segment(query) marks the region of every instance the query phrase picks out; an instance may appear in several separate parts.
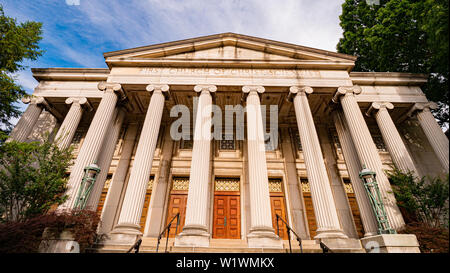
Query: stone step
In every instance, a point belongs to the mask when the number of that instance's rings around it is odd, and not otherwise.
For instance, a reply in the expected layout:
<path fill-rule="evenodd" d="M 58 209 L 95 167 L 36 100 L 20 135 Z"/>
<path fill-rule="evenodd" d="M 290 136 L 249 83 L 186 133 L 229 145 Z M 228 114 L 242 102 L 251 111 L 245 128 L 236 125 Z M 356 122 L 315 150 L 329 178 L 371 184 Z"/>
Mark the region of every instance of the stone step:
<path fill-rule="evenodd" d="M 215 239 L 211 239 L 210 243 L 210 247 L 178 247 L 174 246 L 174 238 L 169 238 L 167 242 L 167 252 L 176 253 L 289 253 L 289 242 L 286 240 L 283 241 L 284 249 L 259 248 L 248 248 L 246 240 Z M 99 245 L 95 248 L 90 250 L 90 252 L 105 253 L 122 253 L 126 252 L 130 249 L 131 245 L 120 245 L 108 244 L 106 245 Z M 155 253 L 157 246 L 157 238 L 150 238 L 144 237 L 139 250 L 140 253 Z M 302 243 L 302 247 L 303 253 L 322 253 L 322 250 L 319 245 L 313 240 L 304 240 Z M 293 253 L 300 253 L 300 247 L 296 240 L 291 242 L 291 248 Z M 166 239 L 162 239 L 158 248 L 158 253 L 164 253 L 166 249 Z"/>

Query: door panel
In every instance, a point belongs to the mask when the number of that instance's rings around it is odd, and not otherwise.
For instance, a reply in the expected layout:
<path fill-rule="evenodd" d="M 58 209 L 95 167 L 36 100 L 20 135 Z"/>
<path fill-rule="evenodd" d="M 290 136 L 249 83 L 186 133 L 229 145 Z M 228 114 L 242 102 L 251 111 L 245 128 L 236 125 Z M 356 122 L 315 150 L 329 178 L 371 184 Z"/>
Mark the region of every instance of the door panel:
<path fill-rule="evenodd" d="M 277 196 L 276 194 L 272 193 L 271 192 L 270 201 L 271 199 L 271 203 L 272 217 L 273 227 L 276 233 L 280 232 L 279 233 L 279 237 L 286 240 L 288 239 L 287 229 L 285 225 L 282 221 L 282 220 L 278 219 L 278 228 L 277 230 L 276 214 L 278 214 L 282 219 L 287 222 L 286 212 L 285 207 L 284 200 L 284 196 Z"/>
<path fill-rule="evenodd" d="M 356 198 L 354 193 L 347 193 L 348 198 L 352 213 L 356 228 L 359 238 L 362 238 L 364 235 L 364 231 L 360 214 L 359 208 L 357 204 Z"/>
<path fill-rule="evenodd" d="M 187 192 L 185 193 L 171 193 L 169 202 L 168 217 L 167 215 L 166 226 L 178 212 L 179 214 L 180 212 L 180 221 L 178 227 L 179 228 L 176 228 L 176 224 L 177 220 L 175 219 L 172 223 L 169 235 L 169 237 L 175 237 L 175 235 L 181 232 L 185 222 L 185 215 L 187 199 Z"/>
<path fill-rule="evenodd" d="M 314 211 L 314 209 L 310 192 L 303 192 L 303 196 L 304 200 L 307 219 L 310 234 L 310 238 L 313 239 L 316 235 L 317 226 Z"/>
<path fill-rule="evenodd" d="M 144 205 L 142 211 L 140 222 L 140 227 L 141 227 L 140 231 L 143 232 L 145 227 L 146 219 L 149 207 L 151 194 L 151 190 L 147 190 L 146 193 L 145 199 L 144 201 Z"/>

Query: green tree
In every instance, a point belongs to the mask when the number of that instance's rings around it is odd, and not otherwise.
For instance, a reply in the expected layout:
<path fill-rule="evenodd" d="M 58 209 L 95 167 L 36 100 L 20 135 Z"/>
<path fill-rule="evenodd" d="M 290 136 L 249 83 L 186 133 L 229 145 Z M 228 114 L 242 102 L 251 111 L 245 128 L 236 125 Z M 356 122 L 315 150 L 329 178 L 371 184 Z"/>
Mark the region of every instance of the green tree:
<path fill-rule="evenodd" d="M 10 121 L 11 118 L 17 118 L 21 113 L 16 102 L 26 94 L 25 90 L 19 85 L 15 83 L 14 74 L 26 68 L 22 64 L 24 60 L 35 60 L 42 55 L 43 51 L 39 49 L 38 43 L 42 38 L 42 24 L 38 22 L 28 21 L 18 24 L 16 20 L 5 15 L 3 10 L 3 6 L 0 3 L 0 134 L 8 133 L 12 128 Z"/>
<path fill-rule="evenodd" d="M 386 173 L 389 177 L 398 206 L 404 209 L 406 218 L 413 222 L 419 222 L 430 228 L 439 228 L 444 227 L 448 228 L 448 219 L 449 213 L 448 209 L 449 191 L 449 175 L 447 174 L 443 180 L 441 177 L 427 177 L 417 178 L 410 172 L 406 173 L 396 168 Z"/>
<path fill-rule="evenodd" d="M 41 142 L 24 143 L 13 141 L 7 143 L 5 142 L 0 144 L 0 222 L 12 222 L 23 221 L 39 215 L 45 214 L 52 206 L 61 204 L 65 201 L 66 197 L 65 193 L 66 189 L 67 177 L 66 173 L 72 158 L 71 148 L 61 150 L 54 144 L 47 141 Z"/>
<path fill-rule="evenodd" d="M 354 55 L 358 57 L 354 71 L 375 71 L 398 72 L 425 73 L 429 75 L 429 79 L 423 90 L 429 100 L 437 102 L 440 106 L 439 110 L 434 113 L 439 120 L 441 125 L 448 122 L 449 113 L 448 104 L 448 79 L 449 75 L 448 56 L 449 47 L 448 12 L 448 0 L 380 0 L 380 5 L 368 4 L 366 0 L 346 0 L 342 7 L 342 14 L 340 18 L 340 24 L 343 30 L 343 36 L 337 46 L 338 52 Z"/>

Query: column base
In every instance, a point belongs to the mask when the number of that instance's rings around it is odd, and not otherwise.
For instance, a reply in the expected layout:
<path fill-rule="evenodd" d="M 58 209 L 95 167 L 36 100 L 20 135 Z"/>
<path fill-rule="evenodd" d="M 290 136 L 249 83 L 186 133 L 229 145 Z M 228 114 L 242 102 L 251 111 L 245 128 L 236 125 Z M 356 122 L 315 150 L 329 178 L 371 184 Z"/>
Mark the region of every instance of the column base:
<path fill-rule="evenodd" d="M 140 226 L 135 224 L 127 223 L 122 223 L 118 225 L 109 233 L 107 243 L 110 243 L 120 245 L 133 245 L 139 237 L 142 237 L 142 233 L 140 230 Z"/>
<path fill-rule="evenodd" d="M 344 239 L 342 238 L 324 238 L 322 239 L 316 240 L 317 243 L 323 243 L 327 247 L 333 252 L 340 253 L 364 253 L 366 252 L 362 246 L 360 241 L 359 239 L 349 238 Z"/>
<path fill-rule="evenodd" d="M 251 248 L 271 248 L 282 249 L 283 247 L 283 242 L 279 236 L 275 234 L 273 228 L 269 227 L 259 227 L 255 228 L 251 228 L 249 234 L 247 235 L 248 247 Z"/>
<path fill-rule="evenodd" d="M 183 231 L 178 235 L 175 238 L 174 246 L 195 247 L 209 247 L 210 238 L 210 234 L 208 232 L 206 227 L 202 226 L 192 225 L 188 225 L 190 226 L 185 226 L 183 227 Z"/>
<path fill-rule="evenodd" d="M 420 253 L 419 244 L 415 235 L 413 234 L 382 234 L 361 239 L 361 243 L 368 253 Z"/>
<path fill-rule="evenodd" d="M 348 236 L 344 234 L 342 230 L 338 229 L 328 229 L 320 228 L 316 230 L 316 234 L 317 234 L 314 238 L 315 240 L 319 240 L 327 238 L 327 239 L 336 238 L 344 239 L 348 239 Z"/>

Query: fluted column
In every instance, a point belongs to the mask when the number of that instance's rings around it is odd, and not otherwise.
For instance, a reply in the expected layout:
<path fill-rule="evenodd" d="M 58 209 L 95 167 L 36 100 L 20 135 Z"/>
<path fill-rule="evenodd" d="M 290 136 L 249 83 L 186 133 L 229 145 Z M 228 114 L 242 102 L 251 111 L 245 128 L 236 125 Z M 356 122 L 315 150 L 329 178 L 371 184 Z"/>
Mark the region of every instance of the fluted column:
<path fill-rule="evenodd" d="M 154 183 L 151 195 L 149 207 L 147 214 L 146 224 L 145 225 L 144 236 L 151 237 L 157 237 L 161 231 L 163 224 L 164 216 L 164 206 L 166 202 L 167 197 L 166 193 L 168 189 L 169 179 L 171 167 L 173 147 L 174 142 L 171 136 L 170 132 L 170 128 L 166 127 L 165 132 L 164 141 L 162 149 L 162 155 L 160 160 L 160 164 L 159 173 L 158 177 Z"/>
<path fill-rule="evenodd" d="M 121 213 L 118 210 L 120 198 L 124 185 L 128 171 L 132 155 L 133 150 L 135 146 L 136 139 L 138 128 L 138 124 L 134 123 L 129 124 L 124 137 L 123 144 L 122 152 L 115 172 L 112 178 L 111 184 L 107 194 L 105 200 L 101 216 L 101 224 L 99 228 L 99 233 L 102 234 L 110 232 L 113 229 L 117 213 Z"/>
<path fill-rule="evenodd" d="M 247 96 L 246 101 L 247 123 L 247 139 L 249 178 L 250 204 L 251 221 L 249 233 L 247 236 L 249 247 L 272 247 L 279 248 L 283 245 L 279 237 L 275 234 L 272 224 L 271 208 L 268 181 L 267 167 L 265 151 L 263 124 L 259 94 L 263 93 L 265 90 L 263 86 L 244 86 L 242 89 Z"/>
<path fill-rule="evenodd" d="M 106 83 L 102 82 L 97 87 L 104 92 L 102 98 L 92 121 L 71 172 L 68 183 L 68 191 L 67 189 L 68 200 L 60 206 L 60 209 L 72 209 L 75 203 L 84 173 L 84 168 L 90 164 L 94 163 L 97 159 L 111 120 L 113 116 L 116 105 L 119 96 L 115 93 L 121 90 L 121 84 Z"/>
<path fill-rule="evenodd" d="M 353 143 L 348 126 L 345 121 L 342 111 L 335 111 L 333 114 L 334 122 L 345 161 L 345 162 L 352 186 L 354 190 L 365 234 L 364 237 L 367 237 L 377 235 L 377 230 L 378 228 L 375 216 L 366 191 L 362 181 L 359 177 L 359 173 L 362 169 L 358 156 L 358 155 Z"/>
<path fill-rule="evenodd" d="M 195 91 L 200 93 L 198 104 L 194 134 L 194 139 L 190 172 L 190 177 L 186 211 L 185 224 L 181 233 L 176 238 L 175 245 L 184 246 L 209 246 L 209 236 L 207 224 L 208 193 L 209 189 L 210 173 L 210 165 L 211 143 L 212 136 L 211 132 L 212 114 L 212 98 L 210 93 L 216 91 L 217 87 L 213 85 L 198 85 L 194 87 Z"/>
<path fill-rule="evenodd" d="M 435 109 L 439 106 L 433 102 L 429 102 L 427 103 L 416 103 L 412 108 L 408 114 L 410 115 L 416 114 L 418 120 L 427 138 L 433 149 L 443 168 L 444 172 L 449 173 L 449 141 L 447 137 L 442 130 L 434 117 L 429 109 Z"/>
<path fill-rule="evenodd" d="M 106 137 L 102 146 L 102 150 L 99 155 L 98 159 L 97 164 L 101 170 L 97 177 L 96 181 L 93 187 L 85 208 L 95 211 L 97 209 L 100 198 L 110 167 L 111 163 L 122 126 L 125 115 L 124 110 L 120 108 L 116 108 L 114 116 L 110 123 Z"/>
<path fill-rule="evenodd" d="M 169 90 L 169 85 L 147 85 L 147 92 L 153 92 L 150 101 L 144 122 L 136 152 L 134 161 L 119 218 L 118 224 L 111 233 L 116 241 L 124 241 L 128 243 L 133 243 L 137 236 L 141 236 L 140 227 L 140 220 L 147 187 L 151 172 L 154 154 L 157 142 L 164 106 L 165 99 L 163 93 Z"/>
<path fill-rule="evenodd" d="M 340 87 L 333 98 L 333 102 L 340 102 L 344 113 L 345 119 L 348 125 L 361 165 L 362 167 L 364 165 L 376 173 L 376 178 L 378 182 L 381 194 L 389 221 L 392 228 L 399 229 L 403 227 L 405 223 L 398 207 L 391 187 L 388 179 L 384 172 L 381 159 L 374 143 L 371 135 L 358 104 L 355 95 L 361 93 L 361 88 L 358 86 L 352 86 L 348 87 Z"/>
<path fill-rule="evenodd" d="M 39 117 L 43 109 L 43 105 L 46 100 L 42 97 L 35 97 L 27 98 L 29 97 L 21 99 L 25 103 L 29 103 L 27 109 L 22 115 L 18 122 L 12 131 L 9 138 L 7 142 L 14 140 L 20 142 L 25 142 L 28 136 L 31 132 Z"/>
<path fill-rule="evenodd" d="M 83 113 L 82 105 L 88 102 L 85 97 L 77 98 L 71 98 L 66 99 L 65 103 L 71 105 L 69 110 L 67 114 L 56 135 L 55 140 L 57 145 L 60 149 L 64 149 L 69 147 L 72 141 L 74 136 L 77 129 Z"/>
<path fill-rule="evenodd" d="M 375 111 L 375 117 L 384 141 L 392 159 L 396 167 L 405 172 L 412 171 L 416 176 L 419 175 L 411 157 L 387 109 L 393 109 L 394 105 L 389 102 L 373 102 L 367 113 L 368 116 L 372 115 Z"/>
<path fill-rule="evenodd" d="M 300 87 L 292 86 L 289 91 L 294 95 L 294 105 L 297 121 L 300 139 L 302 144 L 305 163 L 307 171 L 308 179 L 310 183 L 311 193 L 317 225 L 317 231 L 316 239 L 327 238 L 348 238 L 341 229 L 335 203 L 333 199 L 333 195 L 324 162 L 319 140 L 308 101 L 307 95 L 313 92 L 312 87 Z"/>

